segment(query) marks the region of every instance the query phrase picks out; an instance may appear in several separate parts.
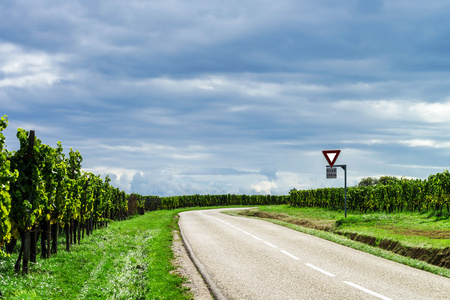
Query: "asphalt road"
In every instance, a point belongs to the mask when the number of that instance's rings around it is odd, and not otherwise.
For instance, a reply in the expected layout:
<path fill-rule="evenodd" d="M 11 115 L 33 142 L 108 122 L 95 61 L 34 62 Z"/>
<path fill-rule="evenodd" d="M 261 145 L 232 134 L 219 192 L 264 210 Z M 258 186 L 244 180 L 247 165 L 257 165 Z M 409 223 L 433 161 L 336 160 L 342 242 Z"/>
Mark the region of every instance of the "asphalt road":
<path fill-rule="evenodd" d="M 412 268 L 337 244 L 264 221 L 222 214 L 219 210 L 181 212 L 179 222 L 182 235 L 198 268 L 212 287 L 216 298 L 227 299 L 381 299 L 450 299 L 450 279 Z"/>

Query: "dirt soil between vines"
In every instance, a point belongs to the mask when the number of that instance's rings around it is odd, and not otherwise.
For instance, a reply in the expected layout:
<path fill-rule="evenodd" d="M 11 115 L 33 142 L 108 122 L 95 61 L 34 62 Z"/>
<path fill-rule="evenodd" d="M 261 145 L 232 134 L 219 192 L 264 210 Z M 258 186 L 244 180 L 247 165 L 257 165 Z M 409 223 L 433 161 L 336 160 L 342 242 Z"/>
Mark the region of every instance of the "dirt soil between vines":
<path fill-rule="evenodd" d="M 353 240 L 390 251 L 397 254 L 426 262 L 433 265 L 450 269 L 450 247 L 442 249 L 429 248 L 413 247 L 404 245 L 399 242 L 386 239 L 378 239 L 372 236 L 360 235 L 356 233 L 342 233 L 335 231 L 335 221 L 304 219 L 295 218 L 286 214 L 282 214 L 254 211 L 243 211 L 240 213 L 260 218 L 274 219 L 317 230 L 328 231 L 345 236 Z M 446 239 L 450 239 L 450 232 L 438 230 L 432 231 L 414 231 L 402 232 L 399 228 L 397 232 L 407 235 L 416 235 L 427 236 L 431 238 Z"/>

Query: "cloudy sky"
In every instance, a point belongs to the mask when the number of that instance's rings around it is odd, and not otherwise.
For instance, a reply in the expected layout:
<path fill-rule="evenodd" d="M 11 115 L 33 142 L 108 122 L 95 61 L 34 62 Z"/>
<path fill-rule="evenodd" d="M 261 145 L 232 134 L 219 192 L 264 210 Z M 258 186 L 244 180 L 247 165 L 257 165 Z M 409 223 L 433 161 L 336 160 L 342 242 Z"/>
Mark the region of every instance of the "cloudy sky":
<path fill-rule="evenodd" d="M 355 185 L 363 177 L 400 176 L 423 179 L 450 167 L 450 1 L 388 0 L 350 0 L 344 1 L 310 0 L 187 0 L 66 0 L 0 1 L 0 115 L 8 115 L 10 125 L 5 132 L 8 150 L 17 150 L 16 128 L 36 131 L 36 135 L 44 143 L 55 147 L 60 140 L 66 152 L 72 147 L 83 155 L 83 170 L 111 176 L 113 185 L 128 192 L 161 196 L 191 194 L 256 193 L 287 194 L 291 188 L 301 189 L 343 186 L 343 171 L 338 169 L 338 179 L 325 179 L 326 163 L 321 150 L 342 149 L 336 164 L 348 165 L 348 185 Z"/>

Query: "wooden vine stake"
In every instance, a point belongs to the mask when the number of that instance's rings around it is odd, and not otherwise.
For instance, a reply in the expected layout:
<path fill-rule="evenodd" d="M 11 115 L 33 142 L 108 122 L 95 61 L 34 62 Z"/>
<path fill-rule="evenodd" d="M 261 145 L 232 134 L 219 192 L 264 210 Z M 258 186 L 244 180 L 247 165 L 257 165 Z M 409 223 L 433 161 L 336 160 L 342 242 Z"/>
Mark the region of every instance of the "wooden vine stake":
<path fill-rule="evenodd" d="M 23 274 L 28 274 L 29 270 L 30 250 L 30 246 L 31 234 L 30 230 L 28 230 L 24 233 L 23 240 L 23 255 L 22 270 Z M 35 131 L 31 130 L 29 135 L 29 139 L 27 157 L 28 161 L 31 162 L 33 157 L 33 151 L 35 139 Z M 27 170 L 28 174 L 27 173 L 29 179 L 30 177 L 30 183 L 29 181 L 30 187 L 34 186 L 33 185 L 32 179 L 32 169 L 30 168 Z M 32 188 L 31 187 L 30 189 L 29 197 L 29 201 L 33 206 L 33 201 Z"/>

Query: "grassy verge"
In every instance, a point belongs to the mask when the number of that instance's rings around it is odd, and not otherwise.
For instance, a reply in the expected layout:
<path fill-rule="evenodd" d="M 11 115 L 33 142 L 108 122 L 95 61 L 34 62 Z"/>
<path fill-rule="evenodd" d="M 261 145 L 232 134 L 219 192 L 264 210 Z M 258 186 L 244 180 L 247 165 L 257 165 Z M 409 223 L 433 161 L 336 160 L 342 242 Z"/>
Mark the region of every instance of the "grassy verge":
<path fill-rule="evenodd" d="M 172 264 L 173 254 L 170 247 L 172 243 L 172 230 L 176 228 L 177 224 L 174 217 L 180 211 L 155 211 L 123 222 L 111 223 L 108 228 L 97 230 L 89 237 L 85 238 L 80 245 L 73 245 L 70 254 L 62 250 L 57 254 L 48 259 L 38 259 L 38 263 L 32 266 L 29 276 L 16 275 L 13 270 L 14 261 L 17 255 L 0 261 L 0 286 L 4 299 L 156 299 L 191 299 L 192 297 L 181 285 L 184 279 L 177 275 L 170 272 L 175 269 Z M 64 249 L 63 239 L 59 248 Z"/>
<path fill-rule="evenodd" d="M 438 216 L 431 213 L 426 214 L 408 213 L 387 214 L 383 213 L 359 214 L 349 214 L 347 219 L 343 217 L 343 212 L 317 208 L 297 208 L 284 205 L 276 206 L 263 206 L 246 211 L 236 211 L 231 213 L 261 218 L 300 231 L 317 236 L 389 259 L 417 268 L 450 278 L 450 269 L 438 265 L 448 264 L 450 260 L 450 221 L 448 215 Z"/>

